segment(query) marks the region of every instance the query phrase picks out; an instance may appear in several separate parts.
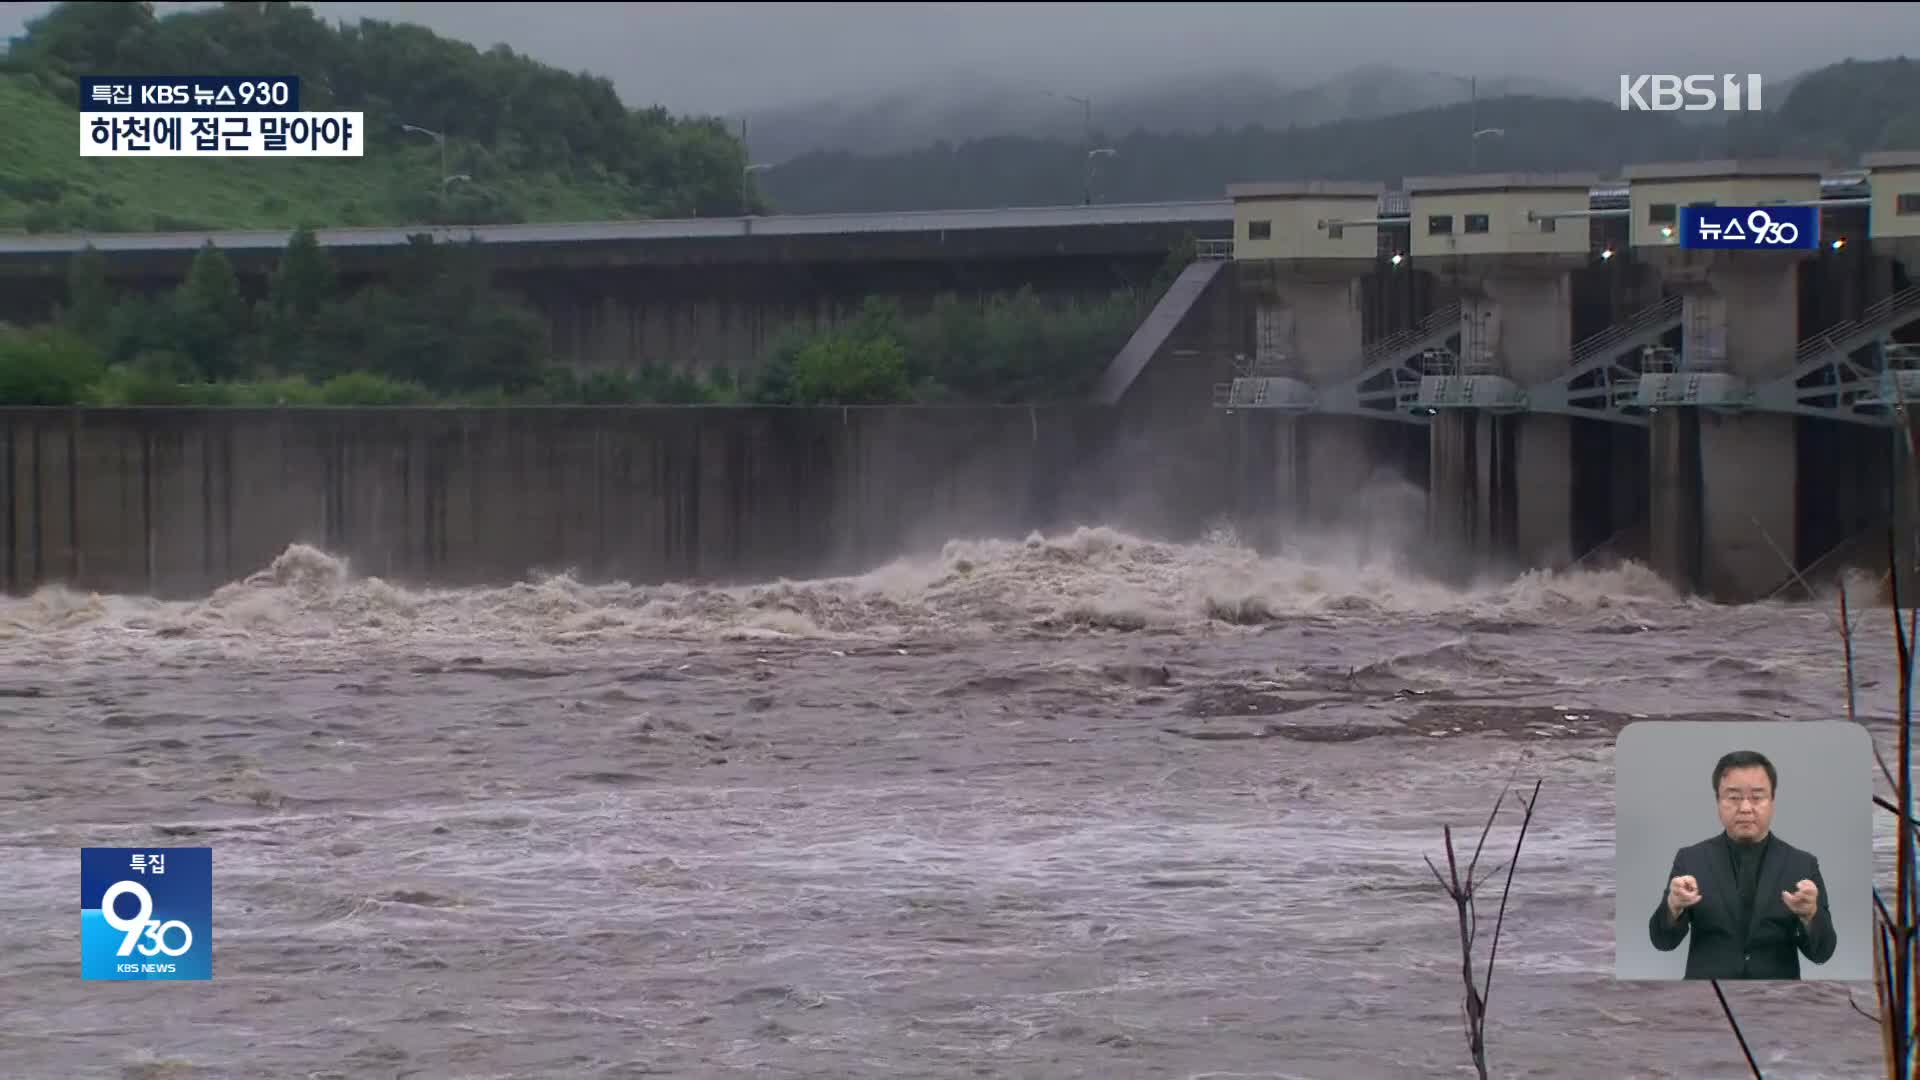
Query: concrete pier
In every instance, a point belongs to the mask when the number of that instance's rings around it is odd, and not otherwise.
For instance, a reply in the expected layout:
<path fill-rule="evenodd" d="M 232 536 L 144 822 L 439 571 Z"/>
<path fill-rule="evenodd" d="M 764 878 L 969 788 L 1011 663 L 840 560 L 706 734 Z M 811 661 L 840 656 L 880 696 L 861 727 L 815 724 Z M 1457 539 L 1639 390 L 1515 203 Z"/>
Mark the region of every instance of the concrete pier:
<path fill-rule="evenodd" d="M 1355 375 L 1362 356 L 1361 279 L 1351 272 L 1364 266 L 1347 269 L 1310 266 L 1255 276 L 1250 284 L 1261 293 L 1256 309 L 1255 370 L 1289 376 L 1315 387 Z M 1286 416 L 1273 426 L 1277 464 L 1277 507 L 1283 514 L 1322 523 L 1337 519 L 1352 494 L 1366 483 L 1373 466 L 1369 421 L 1340 415 Z"/>
<path fill-rule="evenodd" d="M 1723 414 L 1710 411 L 1695 414 L 1698 510 L 1686 518 L 1655 523 L 1655 529 L 1678 528 L 1682 520 L 1699 531 L 1697 573 L 1690 583 L 1712 598 L 1748 597 L 1768 593 L 1789 579 L 1801 560 L 1798 524 L 1799 475 L 1796 419 L 1789 415 L 1758 413 Z M 1778 379 L 1791 371 L 1799 337 L 1797 259 L 1749 253 L 1699 253 L 1708 256 L 1698 277 L 1676 273 L 1670 278 L 1683 295 L 1686 313 L 1682 360 L 1688 371 L 1725 371 L 1751 385 Z M 1671 424 L 1672 409 L 1655 420 Z"/>
<path fill-rule="evenodd" d="M 1496 174 L 1410 180 L 1412 252 L 1415 264 L 1433 273 L 1461 299 L 1460 349 L 1445 365 L 1447 370 L 1422 379 L 1422 403 L 1433 409 L 1430 520 L 1434 543 L 1453 555 L 1457 568 L 1469 571 L 1519 566 L 1564 567 L 1574 559 L 1574 421 L 1566 416 L 1524 413 L 1524 388 L 1562 375 L 1568 367 L 1573 335 L 1571 272 L 1593 261 L 1583 221 L 1561 230 L 1554 213 L 1585 211 L 1593 176 Z"/>
<path fill-rule="evenodd" d="M 1235 203 L 1237 276 L 1252 318 L 1253 353 L 1248 371 L 1271 381 L 1275 392 L 1299 394 L 1304 407 L 1313 401 L 1314 389 L 1355 377 L 1364 365 L 1366 280 L 1378 264 L 1377 241 L 1371 224 L 1348 229 L 1337 222 L 1374 220 L 1383 188 L 1377 184 L 1317 182 L 1234 185 L 1228 190 Z M 1277 522 L 1328 525 L 1344 520 L 1355 496 L 1393 456 L 1374 420 L 1327 414 L 1301 414 L 1279 416 L 1264 427 L 1274 468 L 1271 505 Z"/>
<path fill-rule="evenodd" d="M 1720 161 L 1630 168 L 1633 243 L 1660 272 L 1666 289 L 1683 297 L 1683 334 L 1678 371 L 1667 382 L 1682 401 L 1655 409 L 1650 416 L 1651 548 L 1655 569 L 1673 583 L 1717 599 L 1738 600 L 1768 595 L 1792 579 L 1805 557 L 1799 539 L 1799 422 L 1790 414 L 1749 411 L 1745 406 L 1752 389 L 1790 375 L 1802 334 L 1800 272 L 1807 253 L 1692 250 L 1680 248 L 1678 208 L 1691 204 L 1745 205 L 1818 199 L 1820 168 L 1802 163 Z"/>

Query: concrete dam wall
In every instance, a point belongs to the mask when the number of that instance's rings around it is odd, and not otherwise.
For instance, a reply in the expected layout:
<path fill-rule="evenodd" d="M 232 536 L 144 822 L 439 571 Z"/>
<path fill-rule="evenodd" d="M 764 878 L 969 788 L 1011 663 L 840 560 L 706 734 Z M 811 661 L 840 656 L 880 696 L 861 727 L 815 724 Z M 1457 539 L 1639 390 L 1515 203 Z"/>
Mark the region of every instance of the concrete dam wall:
<path fill-rule="evenodd" d="M 936 551 L 943 541 L 1101 523 L 1190 536 L 1232 501 L 1241 434 L 1231 423 L 1187 431 L 1176 454 L 1142 432 L 1126 410 L 1088 407 L 804 408 L 719 407 L 271 409 L 0 409 L 0 585 L 16 595 L 53 582 L 103 592 L 190 598 L 264 568 L 292 543 L 307 543 L 349 560 L 353 572 L 412 583 L 455 585 L 506 582 L 544 571 L 571 571 L 588 580 L 733 582 L 862 572 L 901 554 Z"/>

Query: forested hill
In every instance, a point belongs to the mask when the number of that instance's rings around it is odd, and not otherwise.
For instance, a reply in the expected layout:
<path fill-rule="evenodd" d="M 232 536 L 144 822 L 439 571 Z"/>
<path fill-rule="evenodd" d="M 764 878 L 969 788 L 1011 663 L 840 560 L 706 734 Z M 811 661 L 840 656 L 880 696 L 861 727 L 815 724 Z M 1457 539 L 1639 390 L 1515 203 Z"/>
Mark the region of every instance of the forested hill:
<path fill-rule="evenodd" d="M 1734 114 L 1728 124 L 1696 114 L 1622 112 L 1614 102 L 1534 97 L 1509 97 L 1380 117 L 1274 130 L 1253 126 L 1201 134 L 1156 133 L 1096 134 L 1095 143 L 1116 152 L 1093 159 L 1092 194 L 1101 203 L 1221 197 L 1226 184 L 1244 180 L 1317 178 L 1397 182 L 1405 177 L 1469 171 L 1595 171 L 1607 176 L 1629 163 L 1757 156 L 1810 157 L 1848 168 L 1868 149 L 1920 149 L 1920 62 L 1903 60 L 1832 65 L 1796 79 L 1790 95 L 1763 114 Z M 1041 205 L 1082 201 L 1088 185 L 1087 153 L 1081 140 L 1002 137 L 939 144 L 903 153 L 861 156 L 838 151 L 802 155 L 760 175 L 762 188 L 781 211 L 794 212 Z"/>
<path fill-rule="evenodd" d="M 369 21 L 337 27 L 290 3 L 232 3 L 157 17 L 147 3 L 68 2 L 31 24 L 0 59 L 0 230 L 87 231 L 581 220 L 729 215 L 745 209 L 790 213 L 1219 198 L 1228 182 L 1255 179 L 1322 178 L 1397 181 L 1407 176 L 1465 171 L 1588 170 L 1608 175 L 1629 162 L 1743 156 L 1806 156 L 1848 167 L 1867 149 L 1920 149 L 1920 61 L 1840 63 L 1799 76 L 1759 114 L 1663 114 L 1619 111 L 1614 102 L 1519 95 L 1317 125 L 1240 126 L 1205 132 L 1097 132 L 1095 145 L 1115 151 L 1091 160 L 1080 137 L 985 137 L 878 155 L 817 151 L 748 175 L 744 148 L 722 121 L 626 107 L 606 78 L 560 71 L 498 46 L 484 51 L 413 25 Z M 360 110 L 368 116 L 368 156 L 356 160 L 83 159 L 76 156 L 76 75 L 102 73 L 297 73 L 305 108 Z M 446 159 L 431 139 L 402 130 L 405 124 L 447 134 Z"/>
<path fill-rule="evenodd" d="M 230 3 L 157 17 L 148 3 L 68 2 L 31 24 L 0 60 L 0 102 L 9 146 L 0 157 L 0 228 L 123 230 L 178 227 L 333 225 L 436 221 L 491 222 L 736 214 L 746 193 L 744 148 L 720 120 L 675 118 L 661 109 L 627 109 L 606 78 L 560 71 L 497 46 L 485 52 L 414 25 L 369 21 L 337 27 L 290 3 Z M 302 109 L 366 112 L 368 155 L 350 160 L 79 159 L 74 78 L 86 74 L 181 74 L 293 74 L 301 77 Z M 401 130 L 406 123 L 448 135 L 446 174 L 433 141 Z M 472 179 L 442 185 L 450 173 Z"/>

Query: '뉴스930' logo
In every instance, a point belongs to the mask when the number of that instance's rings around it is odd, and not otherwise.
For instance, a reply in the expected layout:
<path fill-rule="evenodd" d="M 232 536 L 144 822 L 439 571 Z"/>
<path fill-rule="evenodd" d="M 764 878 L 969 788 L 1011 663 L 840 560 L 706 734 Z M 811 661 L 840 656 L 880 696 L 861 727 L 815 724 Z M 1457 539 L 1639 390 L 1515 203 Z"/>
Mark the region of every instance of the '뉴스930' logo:
<path fill-rule="evenodd" d="M 126 957 L 136 949 L 144 956 L 165 955 L 176 958 L 191 950 L 193 938 L 191 929 L 186 923 L 176 919 L 161 921 L 152 919 L 154 901 L 147 889 L 137 881 L 123 880 L 111 886 L 103 896 L 100 908 L 103 920 L 113 929 L 125 935 L 117 951 L 117 956 Z M 141 906 L 133 919 L 123 919 L 115 912 L 115 902 L 120 896 L 132 894 Z M 170 948 L 166 938 L 167 932 L 178 929 L 180 945 Z M 148 943 L 139 944 L 144 936 Z"/>

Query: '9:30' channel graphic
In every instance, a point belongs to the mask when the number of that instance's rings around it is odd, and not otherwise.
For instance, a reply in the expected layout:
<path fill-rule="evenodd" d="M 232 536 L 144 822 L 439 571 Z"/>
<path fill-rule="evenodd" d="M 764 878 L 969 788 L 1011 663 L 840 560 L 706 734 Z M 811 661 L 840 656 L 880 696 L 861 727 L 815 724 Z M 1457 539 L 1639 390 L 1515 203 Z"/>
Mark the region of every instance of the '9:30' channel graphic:
<path fill-rule="evenodd" d="M 212 856 L 210 847 L 167 848 L 81 848 L 82 979 L 89 980 L 212 980 Z"/>

